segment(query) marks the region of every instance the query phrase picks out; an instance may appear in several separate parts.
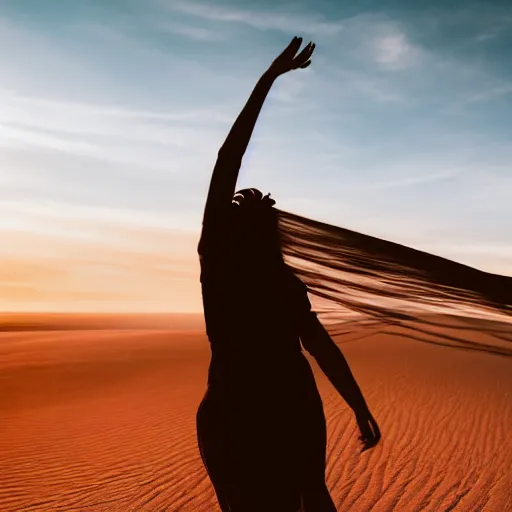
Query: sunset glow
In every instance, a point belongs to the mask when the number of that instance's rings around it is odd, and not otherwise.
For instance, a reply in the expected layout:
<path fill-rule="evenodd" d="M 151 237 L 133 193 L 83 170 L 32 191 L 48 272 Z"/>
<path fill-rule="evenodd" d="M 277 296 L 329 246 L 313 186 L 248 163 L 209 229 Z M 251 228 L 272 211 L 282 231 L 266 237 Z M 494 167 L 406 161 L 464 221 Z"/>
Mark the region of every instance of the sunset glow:
<path fill-rule="evenodd" d="M 0 308 L 4 311 L 152 311 L 201 312 L 201 302 L 196 249 L 206 191 L 218 148 L 258 78 L 278 50 L 296 33 L 317 43 L 314 65 L 300 73 L 281 78 L 266 104 L 243 165 L 240 187 L 253 186 L 272 194 L 280 208 L 431 252 L 495 273 L 512 275 L 511 118 L 510 26 L 504 6 L 476 4 L 448 10 L 443 3 L 425 13 L 380 6 L 359 11 L 326 1 L 313 6 L 163 1 L 102 3 L 90 0 L 75 8 L 60 2 L 13 2 L 1 9 L 0 44 L 10 51 L 0 54 Z"/>

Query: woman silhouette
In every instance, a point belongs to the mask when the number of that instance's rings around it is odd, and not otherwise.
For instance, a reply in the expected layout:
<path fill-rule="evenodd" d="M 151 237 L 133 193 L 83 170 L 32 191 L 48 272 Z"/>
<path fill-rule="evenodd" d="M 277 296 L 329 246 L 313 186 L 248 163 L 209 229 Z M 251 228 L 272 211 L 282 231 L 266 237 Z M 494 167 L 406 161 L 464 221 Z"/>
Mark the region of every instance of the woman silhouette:
<path fill-rule="evenodd" d="M 273 200 L 256 189 L 246 189 L 234 194 L 242 159 L 264 101 L 274 81 L 285 72 L 308 67 L 315 45 L 310 43 L 298 54 L 303 40 L 296 37 L 274 61 L 260 79 L 219 152 L 208 192 L 199 247 L 204 312 L 211 353 L 207 390 L 197 413 L 197 430 L 200 452 L 223 512 L 296 512 L 300 510 L 317 512 L 336 511 L 325 482 L 326 442 L 326 426 L 322 403 L 311 368 L 302 352 L 302 347 L 315 357 L 320 367 L 354 412 L 361 434 L 364 450 L 373 446 L 380 440 L 380 432 L 343 355 L 312 311 L 306 288 L 285 263 L 280 248 L 277 217 Z"/>

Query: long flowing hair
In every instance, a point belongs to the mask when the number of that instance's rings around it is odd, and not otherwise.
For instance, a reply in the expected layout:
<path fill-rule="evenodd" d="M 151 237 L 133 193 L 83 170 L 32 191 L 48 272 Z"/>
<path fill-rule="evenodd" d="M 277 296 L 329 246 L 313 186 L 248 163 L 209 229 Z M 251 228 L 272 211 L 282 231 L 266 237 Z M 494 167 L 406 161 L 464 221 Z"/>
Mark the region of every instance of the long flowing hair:
<path fill-rule="evenodd" d="M 317 313 L 335 334 L 347 333 L 346 327 L 352 322 L 365 326 L 368 332 L 390 332 L 420 341 L 512 357 L 512 277 L 491 274 L 450 260 L 401 245 L 276 209 L 281 249 L 288 265 L 307 287 Z M 479 336 L 467 335 L 475 330 Z"/>

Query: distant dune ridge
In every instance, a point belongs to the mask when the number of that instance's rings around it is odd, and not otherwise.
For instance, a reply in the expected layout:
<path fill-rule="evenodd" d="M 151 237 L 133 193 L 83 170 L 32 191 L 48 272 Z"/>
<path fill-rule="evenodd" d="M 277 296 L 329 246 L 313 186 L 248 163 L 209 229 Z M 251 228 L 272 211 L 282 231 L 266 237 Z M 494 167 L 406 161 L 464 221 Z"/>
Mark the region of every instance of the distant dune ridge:
<path fill-rule="evenodd" d="M 3 317 L 0 335 L 1 414 L 0 511 L 218 511 L 211 485 L 200 461 L 195 438 L 195 411 L 204 391 L 210 352 L 201 317 L 44 315 Z M 481 511 L 504 512 L 512 510 L 512 358 L 472 351 L 456 350 L 404 338 L 399 330 L 375 324 L 363 326 L 349 325 L 339 327 L 341 345 L 381 427 L 383 440 L 376 448 L 360 455 L 354 419 L 323 375 L 316 373 L 326 409 L 329 434 L 327 480 L 338 508 L 344 511 Z M 436 334 L 464 336 L 474 342 L 500 343 L 500 334 L 511 334 L 507 325 L 478 320 L 456 321 L 451 327 L 446 325 Z"/>
<path fill-rule="evenodd" d="M 0 313 L 0 332 L 34 331 L 71 330 L 137 329 L 157 329 L 186 330 L 193 329 L 197 330 L 204 329 L 204 319 L 202 315 L 192 313 L 188 314 L 144 314 L 80 313 Z"/>

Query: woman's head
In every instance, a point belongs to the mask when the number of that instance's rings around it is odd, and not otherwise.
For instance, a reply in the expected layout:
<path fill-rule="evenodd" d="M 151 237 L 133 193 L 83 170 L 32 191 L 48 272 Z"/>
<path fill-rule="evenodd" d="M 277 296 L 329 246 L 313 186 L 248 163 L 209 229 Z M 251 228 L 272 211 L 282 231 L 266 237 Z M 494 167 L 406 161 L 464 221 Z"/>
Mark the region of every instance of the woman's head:
<path fill-rule="evenodd" d="M 252 257 L 260 261 L 267 258 L 276 256 L 281 258 L 278 230 L 278 219 L 277 212 L 274 207 L 275 201 L 270 198 L 270 194 L 264 195 L 258 189 L 250 188 L 238 191 L 234 196 L 232 202 L 234 227 L 233 232 L 233 241 L 236 247 L 247 257 Z"/>

